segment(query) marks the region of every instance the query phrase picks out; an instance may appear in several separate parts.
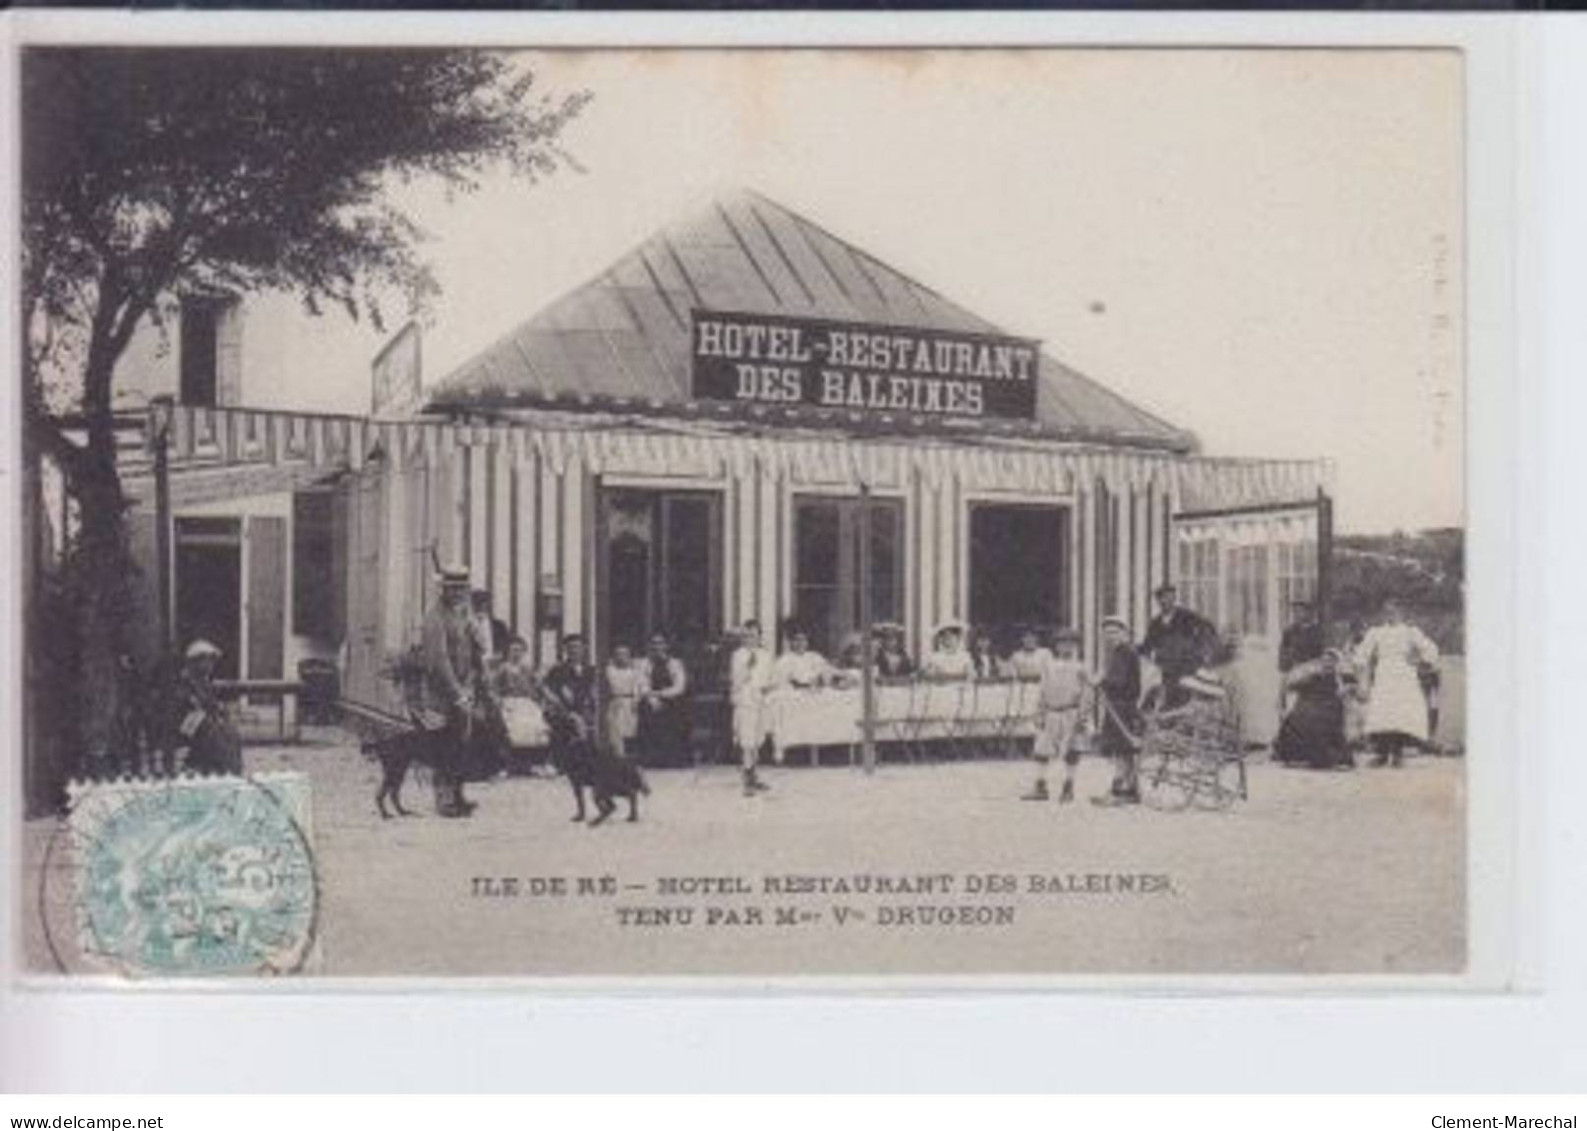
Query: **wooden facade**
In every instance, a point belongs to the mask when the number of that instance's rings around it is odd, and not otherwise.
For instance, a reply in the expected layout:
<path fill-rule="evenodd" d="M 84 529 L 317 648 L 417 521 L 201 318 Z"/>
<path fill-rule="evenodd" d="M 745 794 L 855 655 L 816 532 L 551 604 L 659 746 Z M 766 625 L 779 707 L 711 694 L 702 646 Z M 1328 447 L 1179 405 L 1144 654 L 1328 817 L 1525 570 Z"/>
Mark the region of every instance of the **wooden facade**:
<path fill-rule="evenodd" d="M 398 421 L 163 405 L 150 415 L 148 433 L 166 436 L 175 511 L 196 497 L 235 498 L 253 489 L 293 489 L 333 483 L 342 496 L 347 628 L 340 655 L 345 695 L 373 703 L 391 702 L 378 674 L 385 657 L 415 641 L 433 592 L 434 560 L 465 562 L 476 586 L 494 594 L 498 616 L 526 636 L 540 664 L 550 662 L 558 632 L 582 631 L 603 654 L 619 634 L 603 616 L 611 581 L 598 537 L 611 520 L 608 499 L 659 496 L 697 501 L 707 547 L 687 546 L 715 577 L 683 579 L 709 591 L 713 629 L 753 619 L 774 626 L 795 612 L 795 514 L 802 501 L 857 498 L 862 484 L 898 518 L 896 611 L 913 649 L 921 650 L 938 622 L 968 619 L 976 562 L 969 532 L 977 509 L 1004 505 L 1050 511 L 1061 534 L 1051 559 L 1064 576 L 1061 621 L 1080 631 L 1088 657 L 1098 651 L 1102 616 L 1120 612 L 1142 631 L 1156 585 L 1210 567 L 1216 576 L 1184 578 L 1189 600 L 1222 625 L 1238 601 L 1253 639 L 1271 652 L 1283 623 L 1281 557 L 1298 575 L 1316 577 L 1314 501 L 1328 486 L 1328 467 L 1320 461 L 1218 460 L 1147 450 L 1007 439 L 981 443 L 711 427 L 707 422 L 623 419 L 599 414 L 528 412 L 492 421 L 421 419 Z M 1245 568 L 1260 559 L 1268 575 L 1253 589 L 1267 605 L 1256 615 L 1250 594 L 1229 589 L 1231 560 Z M 150 460 L 128 450 L 128 488 L 149 506 Z M 1213 565 L 1193 548 L 1216 543 Z M 1262 551 L 1228 556 L 1245 545 Z M 1312 567 L 1293 565 L 1310 553 Z"/>

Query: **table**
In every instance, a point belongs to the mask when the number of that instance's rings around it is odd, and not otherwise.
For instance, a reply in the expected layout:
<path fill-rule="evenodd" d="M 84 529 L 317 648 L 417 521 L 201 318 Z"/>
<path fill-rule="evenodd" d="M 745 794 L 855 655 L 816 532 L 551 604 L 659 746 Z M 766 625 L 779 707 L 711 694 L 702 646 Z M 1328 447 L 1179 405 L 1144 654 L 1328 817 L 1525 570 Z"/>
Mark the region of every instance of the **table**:
<path fill-rule="evenodd" d="M 215 680 L 214 686 L 217 696 L 226 701 L 249 699 L 274 699 L 278 705 L 279 736 L 285 742 L 295 742 L 299 739 L 297 701 L 303 690 L 301 681 L 285 680 L 250 679 L 246 680 Z"/>
<path fill-rule="evenodd" d="M 920 680 L 878 682 L 875 688 L 876 704 L 875 741 L 881 744 L 977 739 L 1003 739 L 1033 736 L 1039 711 L 1039 683 L 1034 680 Z M 770 694 L 772 742 L 780 752 L 792 747 L 854 745 L 862 741 L 862 688 L 851 686 L 812 690 L 780 689 Z"/>

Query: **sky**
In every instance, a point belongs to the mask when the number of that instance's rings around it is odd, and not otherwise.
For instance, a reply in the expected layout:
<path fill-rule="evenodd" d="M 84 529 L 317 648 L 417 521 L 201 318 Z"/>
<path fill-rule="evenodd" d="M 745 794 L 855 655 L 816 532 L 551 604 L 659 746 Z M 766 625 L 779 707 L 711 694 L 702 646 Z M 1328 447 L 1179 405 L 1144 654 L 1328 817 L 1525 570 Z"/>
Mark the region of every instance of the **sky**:
<path fill-rule="evenodd" d="M 1462 70 L 1458 53 L 1426 51 L 1005 50 L 961 51 L 563 51 L 523 55 L 547 91 L 591 90 L 594 100 L 563 138 L 582 168 L 532 186 L 504 177 L 451 201 L 435 186 L 409 187 L 397 199 L 431 236 L 422 249 L 443 289 L 424 326 L 424 370 L 430 384 L 665 225 L 731 187 L 755 188 L 1014 334 L 1042 339 L 1048 353 L 1198 436 L 1207 454 L 1334 460 L 1340 529 L 1373 533 L 1462 523 Z M 384 340 L 371 328 L 336 316 L 261 324 L 274 340 L 265 380 L 248 388 L 250 403 L 331 411 L 368 411 L 370 361 Z"/>

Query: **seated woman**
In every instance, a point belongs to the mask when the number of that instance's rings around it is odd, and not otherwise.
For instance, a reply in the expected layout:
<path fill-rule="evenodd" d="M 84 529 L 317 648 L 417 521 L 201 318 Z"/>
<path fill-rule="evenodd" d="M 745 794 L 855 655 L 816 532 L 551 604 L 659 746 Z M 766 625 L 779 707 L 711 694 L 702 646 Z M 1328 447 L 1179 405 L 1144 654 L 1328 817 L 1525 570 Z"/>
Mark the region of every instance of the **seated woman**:
<path fill-rule="evenodd" d="M 1319 657 L 1296 662 L 1285 674 L 1285 686 L 1293 699 L 1281 722 L 1274 746 L 1275 757 L 1279 762 L 1306 765 L 1316 769 L 1353 768 L 1354 760 L 1345 739 L 1345 699 L 1340 677 L 1340 657 L 1338 651 L 1330 650 Z"/>
<path fill-rule="evenodd" d="M 925 661 L 922 671 L 927 678 L 939 680 L 964 680 L 973 677 L 973 667 L 970 655 L 963 648 L 963 625 L 957 622 L 946 622 L 938 627 L 933 636 L 934 649 Z"/>
<path fill-rule="evenodd" d="M 690 676 L 682 661 L 671 653 L 671 641 L 660 631 L 652 634 L 646 658 L 642 661 L 638 704 L 639 714 L 635 745 L 640 760 L 647 766 L 685 765 L 692 756 L 692 723 L 689 704 Z"/>
<path fill-rule="evenodd" d="M 903 679 L 915 674 L 915 665 L 904 646 L 904 629 L 897 624 L 882 624 L 875 629 L 880 644 L 876 654 L 877 675 L 883 679 Z"/>
<path fill-rule="evenodd" d="M 532 767 L 529 752 L 542 750 L 548 746 L 550 736 L 543 710 L 539 701 L 542 691 L 528 656 L 527 642 L 520 636 L 512 636 L 508 643 L 505 657 L 497 667 L 495 674 L 495 685 L 511 755 L 509 768 L 529 773 Z"/>
<path fill-rule="evenodd" d="M 173 698 L 173 717 L 170 727 L 176 763 L 189 771 L 205 774 L 241 774 L 243 769 L 240 738 L 217 694 L 212 680 L 222 650 L 205 640 L 196 640 L 187 648 Z"/>
<path fill-rule="evenodd" d="M 833 681 L 834 671 L 824 657 L 809 648 L 808 635 L 801 629 L 795 628 L 789 632 L 787 640 L 788 648 L 776 660 L 773 666 L 773 687 L 801 691 L 819 689 Z"/>
<path fill-rule="evenodd" d="M 833 666 L 832 683 L 836 686 L 855 686 L 861 681 L 863 669 L 869 660 L 862 635 L 857 632 L 851 632 L 845 637 L 839 650 L 837 661 Z"/>
<path fill-rule="evenodd" d="M 977 629 L 972 637 L 969 653 L 971 667 L 975 678 L 981 680 L 995 680 L 1007 677 L 1007 670 L 1002 659 L 997 655 L 991 635 L 984 629 Z"/>
<path fill-rule="evenodd" d="M 1031 681 L 1041 680 L 1054 659 L 1054 652 L 1042 644 L 1040 632 L 1034 626 L 1023 626 L 1020 636 L 1020 646 L 1008 657 L 1007 666 L 1010 673 L 1017 679 Z"/>
<path fill-rule="evenodd" d="M 1202 750 L 1218 750 L 1234 756 L 1242 751 L 1243 733 L 1238 693 L 1229 681 L 1229 673 L 1202 668 L 1181 679 L 1180 688 L 1186 697 L 1178 706 L 1159 710 L 1151 717 L 1160 732 L 1167 732 L 1194 743 Z"/>

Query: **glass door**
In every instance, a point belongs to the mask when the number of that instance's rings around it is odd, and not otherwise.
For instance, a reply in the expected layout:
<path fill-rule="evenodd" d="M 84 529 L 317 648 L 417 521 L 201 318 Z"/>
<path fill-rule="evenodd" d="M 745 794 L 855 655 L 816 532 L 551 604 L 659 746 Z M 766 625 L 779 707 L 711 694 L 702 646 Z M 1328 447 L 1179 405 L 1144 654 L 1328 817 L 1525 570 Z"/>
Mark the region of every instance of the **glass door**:
<path fill-rule="evenodd" d="M 794 569 L 793 618 L 809 636 L 811 647 L 832 659 L 841 648 L 845 637 L 861 628 L 860 592 L 862 523 L 858 498 L 806 496 L 794 499 Z M 903 510 L 900 501 L 871 499 L 869 511 L 871 613 L 873 622 L 901 621 L 903 570 L 902 540 Z"/>
<path fill-rule="evenodd" d="M 676 653 L 693 671 L 703 651 L 721 632 L 722 576 L 720 496 L 712 492 L 660 491 L 621 488 L 601 490 L 599 528 L 597 646 L 604 656 L 617 644 L 627 644 L 641 655 L 651 634 L 666 633 Z"/>

